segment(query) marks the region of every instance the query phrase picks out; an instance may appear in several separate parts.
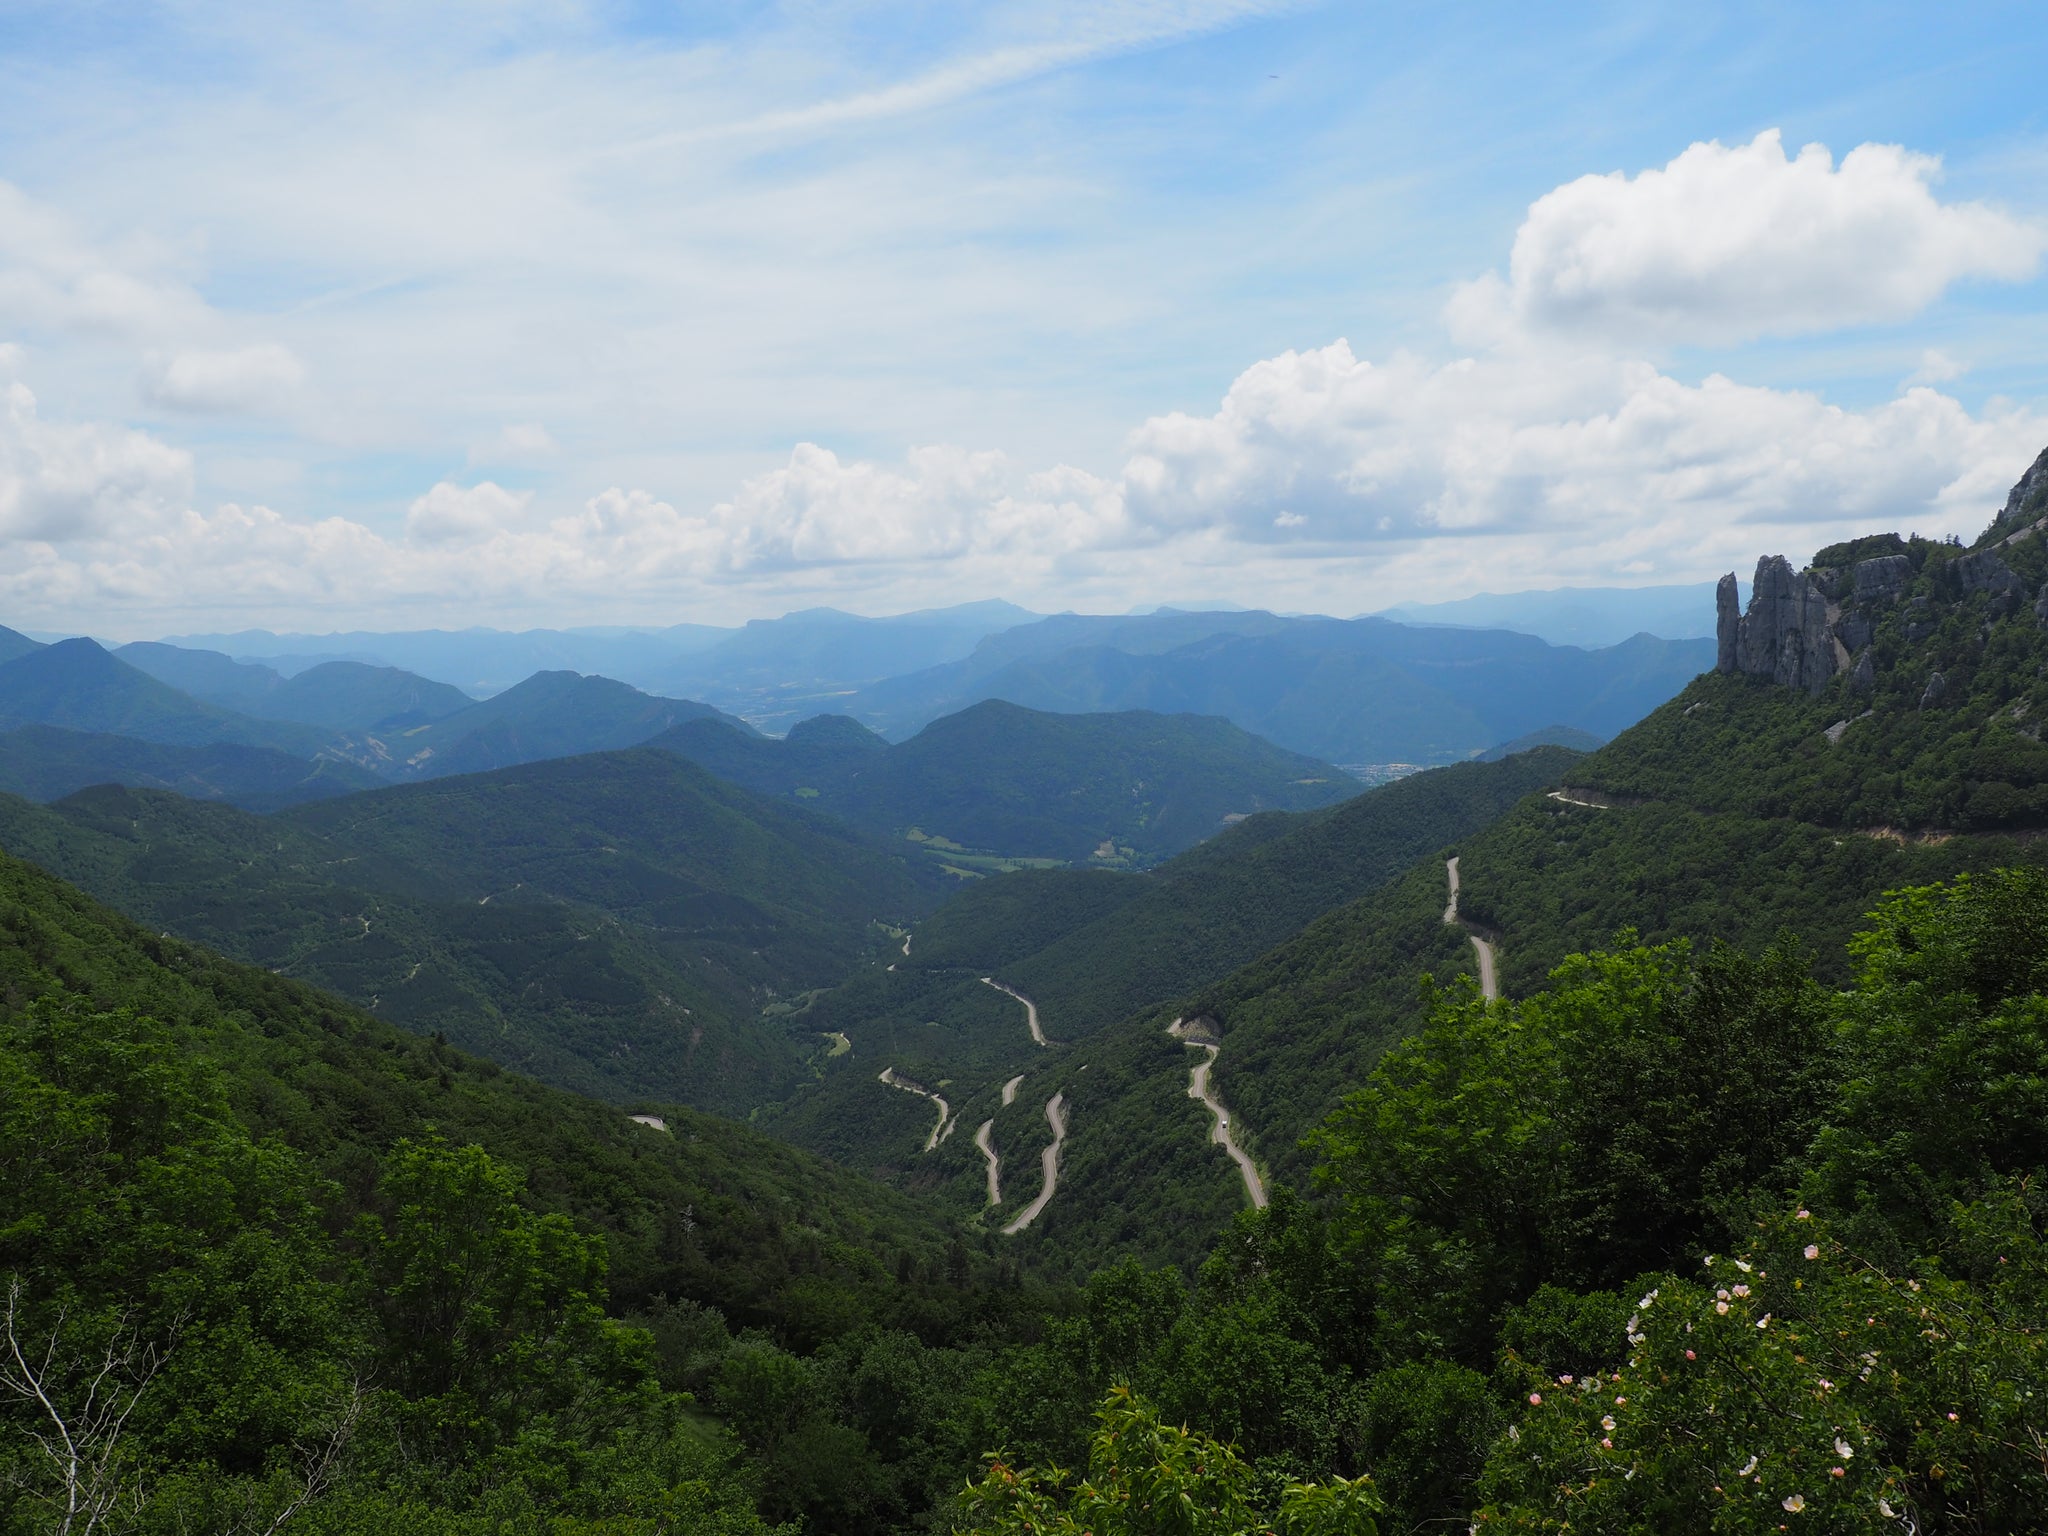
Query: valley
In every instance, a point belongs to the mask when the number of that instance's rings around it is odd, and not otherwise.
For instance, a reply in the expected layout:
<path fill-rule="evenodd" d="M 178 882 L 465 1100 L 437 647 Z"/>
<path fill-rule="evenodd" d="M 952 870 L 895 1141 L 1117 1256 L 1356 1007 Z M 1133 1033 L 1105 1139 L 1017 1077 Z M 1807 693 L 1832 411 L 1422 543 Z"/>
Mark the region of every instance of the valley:
<path fill-rule="evenodd" d="M 845 1481 L 748 1494 L 760 1511 L 883 1532 L 926 1517 L 969 1463 L 886 1427 L 871 1383 L 934 1372 L 920 1425 L 991 1425 L 1039 1458 L 1072 1457 L 1090 1395 L 1127 1380 L 1263 1455 L 1335 1475 L 1366 1466 L 1414 1529 L 1460 1510 L 1510 1415 L 1491 1381 L 1510 1347 L 1553 1362 L 1614 1357 L 1535 1308 L 1591 1308 L 1725 1226 L 1724 1197 L 1767 1208 L 1791 1179 L 1818 1208 L 1933 1251 L 1947 1219 L 1841 1202 L 1815 1116 L 1849 1080 L 1815 1022 L 1888 985 L 1869 957 L 1994 899 L 2013 933 L 2033 935 L 2047 814 L 2048 625 L 2022 597 L 2048 585 L 2044 520 L 2024 510 L 1975 549 L 1878 539 L 1759 569 L 1747 613 L 1724 599 L 1710 663 L 1630 720 L 1592 708 L 1524 729 L 1492 750 L 1367 786 L 1226 718 L 1133 710 L 1069 714 L 988 698 L 892 741 L 844 713 L 809 717 L 778 738 L 713 708 L 545 671 L 479 702 L 390 667 L 339 660 L 283 671 L 172 647 L 20 646 L 0 667 L 0 771 L 32 794 L 0 796 L 0 942 L 16 1076 L 91 1043 L 132 996 L 216 1068 L 223 1115 L 320 1171 L 355 1222 L 383 1221 L 392 1180 L 457 1178 L 448 1147 L 519 1170 L 511 1205 L 609 1254 L 608 1313 L 653 1342 L 645 1390 L 698 1394 L 737 1466 L 788 1469 L 809 1453 L 759 1427 L 765 1403 L 811 1437 L 862 1424 Z M 1046 620 L 940 640 L 947 688 L 1116 640 L 1141 676 L 1262 645 L 1274 673 L 1300 668 L 1299 631 L 1267 615 L 1166 615 L 1155 626 Z M 1462 1480 L 1431 1482 L 1377 1450 L 1372 1384 L 1422 1370 L 1452 1382 L 1484 1429 L 1451 1433 Z M 1221 1384 L 1280 1362 L 1369 1449 L 1342 1450 L 1283 1413 L 1237 1408 Z M 1492 687 L 1531 689 L 1494 644 L 1458 639 Z M 1620 1163 L 1573 1130 L 1597 1105 L 1633 1141 Z M 1702 1164 L 1704 1127 L 1733 1124 L 1763 1150 Z M 1770 605 L 1860 639 L 1848 665 Z M 1338 673 L 1399 718 L 1410 683 Z M 150 1025 L 121 1022 L 125 1052 L 168 1050 Z M 2033 966 L 2030 936 L 1968 964 Z M 870 1380 L 847 1351 L 896 1351 Z"/>
<path fill-rule="evenodd" d="M 0 16 L 0 1536 L 2039 1536 L 2048 1531 L 2048 374 L 2032 312 L 2048 300 L 2040 6 L 1370 6 L 1246 0 L 835 4 L 28 4 Z"/>

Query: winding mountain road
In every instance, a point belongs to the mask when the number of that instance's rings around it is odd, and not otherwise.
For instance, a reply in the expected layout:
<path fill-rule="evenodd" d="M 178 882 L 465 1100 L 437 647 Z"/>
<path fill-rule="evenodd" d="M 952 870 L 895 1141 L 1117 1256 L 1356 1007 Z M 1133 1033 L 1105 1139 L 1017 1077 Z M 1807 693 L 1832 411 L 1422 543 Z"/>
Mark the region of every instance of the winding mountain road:
<path fill-rule="evenodd" d="M 878 1080 L 891 1087 L 931 1099 L 939 1107 L 939 1120 L 928 1137 L 922 1150 L 928 1152 L 934 1150 L 950 1131 L 952 1114 L 946 1100 L 936 1093 L 896 1076 L 893 1068 L 885 1068 L 879 1075 Z"/>
<path fill-rule="evenodd" d="M 1011 997 L 1023 1005 L 1027 1012 L 1027 1024 L 1033 1040 L 1042 1048 L 1051 1045 L 1042 1030 L 1036 1005 L 1022 994 L 990 977 L 979 978 L 985 984 Z"/>
<path fill-rule="evenodd" d="M 1020 1086 L 1024 1079 L 1024 1074 L 1019 1074 L 1006 1082 L 1002 1090 L 1001 1103 L 1005 1106 L 1012 1104 L 1015 1100 Z"/>
<path fill-rule="evenodd" d="M 1015 1220 L 1002 1229 L 1004 1235 L 1014 1235 L 1026 1229 L 1050 1202 L 1056 1190 L 1060 1156 L 1067 1131 L 1064 1109 L 1063 1093 L 1056 1092 L 1046 1103 L 1045 1113 L 1054 1135 L 1054 1141 L 1042 1152 L 1043 1186 L 1040 1192 Z"/>
<path fill-rule="evenodd" d="M 1493 944 L 1467 927 L 1467 934 L 1476 952 L 1482 995 L 1486 1000 L 1498 1000 L 1499 993 Z M 1459 890 L 1459 857 L 1451 857 L 1446 863 L 1449 897 L 1443 920 L 1448 925 L 1459 925 L 1460 921 L 1457 910 Z"/>
<path fill-rule="evenodd" d="M 1211 1143 L 1222 1147 L 1238 1166 L 1248 1195 L 1254 1207 L 1264 1209 L 1268 1204 L 1268 1196 L 1261 1176 L 1253 1160 L 1232 1138 L 1227 1107 L 1209 1090 L 1209 1077 L 1220 1047 L 1205 1041 L 1184 1039 L 1185 1020 L 1177 1019 L 1166 1028 L 1168 1033 L 1205 1052 L 1205 1058 L 1191 1068 L 1188 1097 L 1203 1104 L 1212 1114 Z"/>
<path fill-rule="evenodd" d="M 981 1123 L 974 1137 L 976 1145 L 986 1160 L 987 1196 L 986 1204 L 990 1206 L 1000 1205 L 1001 1201 L 999 1170 L 999 1159 L 992 1140 L 993 1119 Z"/>

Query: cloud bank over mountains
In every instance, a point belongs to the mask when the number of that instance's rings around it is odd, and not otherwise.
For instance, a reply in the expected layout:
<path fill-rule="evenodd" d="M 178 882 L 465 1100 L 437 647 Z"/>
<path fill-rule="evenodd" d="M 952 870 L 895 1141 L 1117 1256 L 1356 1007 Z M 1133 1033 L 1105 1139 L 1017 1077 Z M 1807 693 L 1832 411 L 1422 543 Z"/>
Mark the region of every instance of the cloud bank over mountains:
<path fill-rule="evenodd" d="M 1737 146 L 1698 142 L 1659 168 L 1569 181 L 1531 203 L 1499 273 L 1452 288 L 1438 354 L 1363 355 L 1343 338 L 1251 362 L 1210 412 L 1166 411 L 1132 425 L 1120 464 L 1025 463 L 988 444 L 918 446 L 890 461 L 805 441 L 707 506 L 671 499 L 656 485 L 608 484 L 552 500 L 486 476 L 419 487 L 396 528 L 237 503 L 195 506 L 193 452 L 121 425 L 49 420 L 29 389 L 35 359 L 9 351 L 0 438 L 0 600 L 12 622 L 223 615 L 372 617 L 427 606 L 460 619 L 540 611 L 589 620 L 757 612 L 819 598 L 882 609 L 998 593 L 1055 607 L 1126 595 L 1136 569 L 1183 593 L 1213 585 L 1282 605 L 1350 611 L 1474 588 L 1697 578 L 1777 549 L 1798 556 L 1856 526 L 1972 532 L 2048 436 L 2048 416 L 1995 401 L 1974 413 L 1937 386 L 1958 370 L 1944 357 L 1892 397 L 1849 409 L 1810 391 L 1680 374 L 1668 349 L 1910 320 L 1962 282 L 2024 282 L 2039 269 L 2048 230 L 1994 206 L 1940 200 L 1938 161 L 1890 144 L 1788 153 L 1774 130 Z M 21 192 L 0 187 L 15 233 L 0 240 L 0 313 L 30 302 L 153 345 L 138 382 L 151 404 L 189 414 L 284 411 L 319 383 L 291 349 L 258 337 L 209 346 L 160 346 L 172 334 L 238 331 L 187 289 L 88 249 Z M 562 459 L 548 426 L 529 420 L 466 452 L 474 468 Z"/>

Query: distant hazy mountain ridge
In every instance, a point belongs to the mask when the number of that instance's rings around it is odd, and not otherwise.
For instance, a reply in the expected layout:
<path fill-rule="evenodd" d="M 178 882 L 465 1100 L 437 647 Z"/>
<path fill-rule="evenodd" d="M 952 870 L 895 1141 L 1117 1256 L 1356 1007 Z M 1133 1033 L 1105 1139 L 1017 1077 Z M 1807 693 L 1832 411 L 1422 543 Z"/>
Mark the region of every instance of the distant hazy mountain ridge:
<path fill-rule="evenodd" d="M 981 698 L 1000 698 L 1041 710 L 1072 712 L 1136 709 L 1221 716 L 1281 746 L 1337 763 L 1457 761 L 1546 726 L 1567 725 L 1605 737 L 1627 727 L 1714 663 L 1713 642 L 1640 636 L 1600 651 L 1561 647 L 1508 631 L 1415 628 L 1379 620 L 1284 619 L 1265 613 L 1216 613 L 1112 619 L 1055 618 L 993 636 L 964 661 L 879 684 L 849 697 L 844 710 L 894 739 Z"/>

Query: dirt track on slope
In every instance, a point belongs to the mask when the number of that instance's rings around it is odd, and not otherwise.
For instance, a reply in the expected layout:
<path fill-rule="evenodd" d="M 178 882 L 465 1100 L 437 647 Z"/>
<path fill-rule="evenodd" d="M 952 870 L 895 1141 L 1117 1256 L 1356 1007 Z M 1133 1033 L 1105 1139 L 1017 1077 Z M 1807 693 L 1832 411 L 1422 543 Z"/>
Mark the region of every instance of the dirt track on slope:
<path fill-rule="evenodd" d="M 1206 1053 L 1205 1058 L 1191 1068 L 1188 1097 L 1202 1103 L 1212 1114 L 1211 1143 L 1222 1147 L 1238 1166 L 1249 1198 L 1256 1208 L 1266 1208 L 1268 1196 L 1261 1176 L 1253 1160 L 1234 1140 L 1231 1133 L 1227 1108 L 1209 1089 L 1209 1077 L 1220 1047 L 1203 1041 L 1184 1040 L 1185 1044 L 1196 1046 Z M 1185 1021 L 1177 1019 L 1168 1028 L 1168 1033 L 1181 1039 Z"/>
<path fill-rule="evenodd" d="M 986 1205 L 995 1206 L 1001 1203 L 999 1160 L 992 1138 L 993 1119 L 981 1123 L 973 1139 L 986 1160 L 987 1194 Z"/>
<path fill-rule="evenodd" d="M 1494 948 L 1491 942 L 1467 927 L 1467 935 L 1476 951 L 1482 995 L 1488 1000 L 1497 1000 L 1499 996 Z M 1446 863 L 1449 897 L 1443 920 L 1448 925 L 1458 925 L 1461 921 L 1457 912 L 1459 889 L 1458 857 L 1451 857 Z"/>
<path fill-rule="evenodd" d="M 1043 1186 L 1040 1192 L 1015 1220 L 1002 1229 L 1005 1235 L 1014 1235 L 1029 1227 L 1054 1196 L 1056 1190 L 1060 1156 L 1067 1130 L 1063 1109 L 1063 1094 L 1056 1092 L 1045 1106 L 1046 1117 L 1054 1133 L 1054 1141 L 1042 1152 Z"/>
<path fill-rule="evenodd" d="M 1051 1045 L 1042 1030 L 1036 1005 L 1022 994 L 990 977 L 979 978 L 985 984 L 1012 997 L 1027 1009 L 1027 1024 L 1033 1040 L 1042 1047 Z"/>
<path fill-rule="evenodd" d="M 885 1068 L 879 1075 L 878 1080 L 891 1087 L 931 1099 L 939 1108 L 939 1120 L 928 1137 L 922 1150 L 929 1152 L 935 1149 L 951 1130 L 951 1111 L 945 1099 L 936 1093 L 896 1076 L 893 1068 Z"/>

